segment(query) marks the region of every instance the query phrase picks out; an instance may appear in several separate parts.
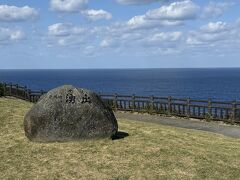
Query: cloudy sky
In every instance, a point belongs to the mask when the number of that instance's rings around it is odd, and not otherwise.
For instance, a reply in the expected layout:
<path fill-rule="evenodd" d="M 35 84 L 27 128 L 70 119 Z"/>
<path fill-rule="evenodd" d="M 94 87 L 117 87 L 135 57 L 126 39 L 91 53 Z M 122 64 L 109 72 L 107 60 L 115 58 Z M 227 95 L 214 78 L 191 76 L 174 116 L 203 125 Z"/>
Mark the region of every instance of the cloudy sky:
<path fill-rule="evenodd" d="M 156 68 L 177 67 L 181 68 L 186 67 L 240 67 L 240 2 L 236 0 L 219 1 L 215 0 L 210 1 L 200 0 L 180 0 L 176 1 L 168 0 L 46 0 L 42 1 L 16 0 L 0 0 L 0 69 L 59 69 L 72 68 L 76 69 L 87 68 Z"/>

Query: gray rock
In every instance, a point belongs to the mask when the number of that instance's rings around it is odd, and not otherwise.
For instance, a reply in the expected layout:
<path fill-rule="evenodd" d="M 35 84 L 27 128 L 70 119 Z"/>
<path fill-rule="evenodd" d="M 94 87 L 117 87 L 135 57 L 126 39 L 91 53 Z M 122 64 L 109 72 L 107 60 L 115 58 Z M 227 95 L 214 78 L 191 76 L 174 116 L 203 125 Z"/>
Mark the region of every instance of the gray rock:
<path fill-rule="evenodd" d="M 104 104 L 98 95 L 88 90 L 84 89 L 79 89 L 74 87 L 70 85 L 65 85 L 50 91 L 46 94 L 41 97 L 37 103 L 30 110 L 24 117 L 24 127 L 25 133 L 28 138 L 33 141 L 63 141 L 83 139 L 96 138 L 102 138 L 111 137 L 115 135 L 118 130 L 118 126 L 117 121 L 111 109 Z"/>

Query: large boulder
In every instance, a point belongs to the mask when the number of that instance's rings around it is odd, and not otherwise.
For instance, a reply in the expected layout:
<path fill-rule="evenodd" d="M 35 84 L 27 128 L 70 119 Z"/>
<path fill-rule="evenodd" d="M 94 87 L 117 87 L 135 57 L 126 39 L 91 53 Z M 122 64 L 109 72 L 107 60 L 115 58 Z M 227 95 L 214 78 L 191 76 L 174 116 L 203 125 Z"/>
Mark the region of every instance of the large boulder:
<path fill-rule="evenodd" d="M 37 103 L 30 110 L 25 116 L 24 121 L 24 128 L 26 136 L 31 140 L 36 141 L 63 141 L 83 139 L 96 138 L 102 138 L 111 137 L 115 135 L 118 130 L 118 126 L 117 121 L 111 109 L 104 104 L 98 95 L 88 90 L 84 89 L 79 89 L 74 87 L 70 85 L 65 85 L 54 89 L 50 91 L 46 94 L 41 97 Z"/>

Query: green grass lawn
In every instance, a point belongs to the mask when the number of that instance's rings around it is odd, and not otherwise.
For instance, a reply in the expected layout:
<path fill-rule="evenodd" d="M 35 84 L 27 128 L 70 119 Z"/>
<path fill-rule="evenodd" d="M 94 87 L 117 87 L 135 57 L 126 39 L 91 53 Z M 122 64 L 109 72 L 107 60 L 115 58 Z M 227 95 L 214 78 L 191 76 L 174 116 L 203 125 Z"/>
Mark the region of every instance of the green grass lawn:
<path fill-rule="evenodd" d="M 129 136 L 122 139 L 112 141 L 108 139 L 75 142 L 53 143 L 37 143 L 31 142 L 25 137 L 23 127 L 23 117 L 33 104 L 24 101 L 12 98 L 0 98 L 0 179 L 104 179 L 207 179 L 240 179 L 240 140 L 210 133 L 171 127 L 147 123 L 118 119 L 120 131 L 129 133 Z"/>

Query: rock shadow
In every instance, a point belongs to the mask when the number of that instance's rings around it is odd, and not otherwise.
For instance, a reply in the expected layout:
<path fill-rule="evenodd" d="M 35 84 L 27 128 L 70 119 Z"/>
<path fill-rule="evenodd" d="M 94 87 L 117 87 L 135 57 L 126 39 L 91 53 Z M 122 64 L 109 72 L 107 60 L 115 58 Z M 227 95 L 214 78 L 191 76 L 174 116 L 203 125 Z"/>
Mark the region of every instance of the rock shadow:
<path fill-rule="evenodd" d="M 129 136 L 129 134 L 125 132 L 119 131 L 113 136 L 112 135 L 112 140 L 117 140 L 122 139 Z"/>

